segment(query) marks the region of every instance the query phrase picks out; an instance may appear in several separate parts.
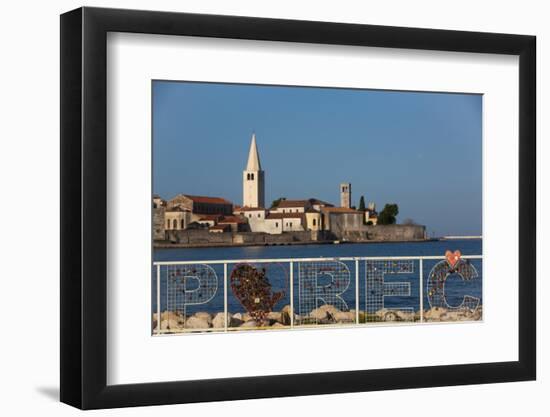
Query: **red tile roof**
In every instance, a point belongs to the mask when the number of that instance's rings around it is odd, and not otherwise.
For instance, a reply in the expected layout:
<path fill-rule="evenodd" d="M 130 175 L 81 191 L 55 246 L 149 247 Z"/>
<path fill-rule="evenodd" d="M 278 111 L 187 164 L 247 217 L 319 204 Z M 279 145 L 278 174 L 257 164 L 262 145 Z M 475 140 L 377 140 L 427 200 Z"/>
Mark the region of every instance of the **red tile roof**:
<path fill-rule="evenodd" d="M 312 205 L 320 205 L 329 207 L 333 207 L 334 206 L 330 203 L 314 198 L 310 198 L 309 201 Z"/>
<path fill-rule="evenodd" d="M 307 200 L 281 200 L 277 206 L 276 208 L 290 208 L 301 207 L 305 207 L 310 205 L 310 202 Z"/>
<path fill-rule="evenodd" d="M 243 211 L 241 212 L 250 211 L 265 211 L 265 208 L 259 207 L 253 208 L 255 207 L 242 206 L 244 207 L 239 207 L 238 209 L 234 209 L 234 211 Z"/>
<path fill-rule="evenodd" d="M 303 213 L 269 213 L 266 217 L 266 219 L 277 219 L 294 218 L 298 218 L 303 219 L 304 215 Z"/>
<path fill-rule="evenodd" d="M 229 201 L 223 198 L 219 197 L 197 196 L 189 195 L 185 194 L 184 196 L 190 199 L 194 202 L 198 203 L 219 204 L 228 204 L 232 205 L 233 204 Z"/>
<path fill-rule="evenodd" d="M 211 215 L 206 214 L 201 216 L 198 221 L 219 221 L 222 217 L 221 215 L 215 214 Z"/>
<path fill-rule="evenodd" d="M 171 208 L 165 211 L 169 212 L 190 212 L 190 210 L 183 208 L 179 206 L 176 206 Z"/>
<path fill-rule="evenodd" d="M 243 219 L 237 216 L 225 216 L 220 220 L 218 222 L 219 224 L 223 224 L 234 223 L 240 224 L 247 223 L 246 220 Z"/>

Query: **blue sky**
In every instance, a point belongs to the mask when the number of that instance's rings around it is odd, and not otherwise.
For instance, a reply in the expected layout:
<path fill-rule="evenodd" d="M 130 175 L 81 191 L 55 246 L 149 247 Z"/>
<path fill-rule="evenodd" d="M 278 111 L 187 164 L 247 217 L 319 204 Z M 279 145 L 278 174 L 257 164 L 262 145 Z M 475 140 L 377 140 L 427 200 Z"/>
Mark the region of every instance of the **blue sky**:
<path fill-rule="evenodd" d="M 481 235 L 482 197 L 482 97 L 477 95 L 247 85 L 153 81 L 153 191 L 168 199 L 179 193 L 225 197 L 237 204 L 242 204 L 242 172 L 246 163 L 251 135 L 255 130 L 262 165 L 266 178 L 266 204 L 281 196 L 300 199 L 314 197 L 338 204 L 340 182 L 352 182 L 352 204 L 358 205 L 360 196 L 376 203 L 379 211 L 387 203 L 397 203 L 400 211 L 398 221 L 410 218 L 427 226 L 430 235 L 465 234 Z"/>

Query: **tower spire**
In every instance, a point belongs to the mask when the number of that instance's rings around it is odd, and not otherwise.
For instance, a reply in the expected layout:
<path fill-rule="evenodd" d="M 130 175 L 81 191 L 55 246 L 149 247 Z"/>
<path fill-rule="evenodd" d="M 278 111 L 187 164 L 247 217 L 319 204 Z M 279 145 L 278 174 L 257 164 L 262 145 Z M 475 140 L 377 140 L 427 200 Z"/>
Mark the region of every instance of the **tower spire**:
<path fill-rule="evenodd" d="M 258 151 L 256 141 L 256 136 L 253 132 L 251 140 L 247 165 L 243 173 L 243 206 L 249 207 L 260 208 L 264 208 L 264 171 L 262 170 Z"/>
<path fill-rule="evenodd" d="M 261 169 L 261 165 L 258 151 L 256 143 L 256 137 L 254 132 L 252 136 L 249 152 L 248 160 L 246 168 L 247 171 L 260 171 Z"/>

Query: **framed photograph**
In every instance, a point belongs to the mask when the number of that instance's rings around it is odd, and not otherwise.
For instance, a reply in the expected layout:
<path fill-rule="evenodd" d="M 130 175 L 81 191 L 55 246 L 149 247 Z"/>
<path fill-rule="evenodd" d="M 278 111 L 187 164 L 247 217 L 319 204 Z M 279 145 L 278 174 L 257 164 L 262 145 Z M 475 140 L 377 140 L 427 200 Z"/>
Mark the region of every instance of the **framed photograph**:
<path fill-rule="evenodd" d="M 535 37 L 530 36 L 227 16 L 90 8 L 81 8 L 61 15 L 61 401 L 85 409 L 534 380 L 536 374 Z"/>

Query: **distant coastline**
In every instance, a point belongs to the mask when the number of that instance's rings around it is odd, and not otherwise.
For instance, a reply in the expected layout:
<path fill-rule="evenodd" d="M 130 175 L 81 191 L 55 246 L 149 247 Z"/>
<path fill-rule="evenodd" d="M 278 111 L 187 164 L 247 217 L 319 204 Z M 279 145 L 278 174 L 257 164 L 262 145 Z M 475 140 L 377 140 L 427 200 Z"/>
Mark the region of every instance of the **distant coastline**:
<path fill-rule="evenodd" d="M 394 244 L 403 243 L 414 243 L 433 242 L 445 240 L 441 238 L 430 238 L 428 239 L 393 240 L 392 241 L 384 240 L 352 241 L 318 241 L 298 242 L 276 243 L 254 244 L 255 243 L 232 244 L 205 243 L 201 244 L 185 244 L 161 242 L 154 242 L 153 247 L 155 249 L 168 249 L 172 248 L 176 249 L 187 248 L 210 248 L 233 247 L 276 246 L 291 246 L 314 245 L 350 244 L 352 245 L 359 244 L 396 243 Z"/>

